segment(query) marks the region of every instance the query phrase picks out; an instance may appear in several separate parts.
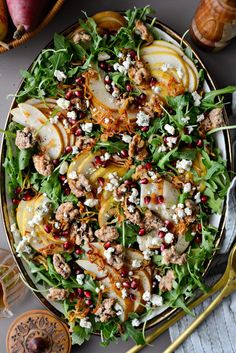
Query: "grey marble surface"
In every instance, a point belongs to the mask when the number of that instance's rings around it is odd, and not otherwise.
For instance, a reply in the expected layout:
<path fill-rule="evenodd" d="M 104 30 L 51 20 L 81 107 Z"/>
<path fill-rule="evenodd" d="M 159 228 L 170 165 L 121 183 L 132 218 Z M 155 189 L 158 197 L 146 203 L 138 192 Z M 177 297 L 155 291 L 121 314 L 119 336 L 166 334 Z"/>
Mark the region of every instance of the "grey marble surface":
<path fill-rule="evenodd" d="M 14 94 L 21 80 L 19 71 L 28 67 L 39 52 L 52 38 L 54 32 L 60 32 L 78 19 L 82 10 L 90 14 L 103 10 L 123 10 L 133 6 L 144 6 L 148 4 L 152 5 L 156 11 L 157 18 L 171 27 L 182 35 L 188 27 L 199 0 L 150 0 L 149 2 L 142 0 L 133 1 L 129 0 L 112 0 L 108 1 L 102 0 L 96 1 L 92 0 L 88 1 L 67 0 L 64 6 L 60 12 L 49 26 L 35 38 L 23 46 L 9 52 L 0 55 L 0 128 L 4 127 L 5 122 L 12 98 L 5 98 L 10 94 Z M 197 48 L 197 51 L 214 79 L 218 87 L 222 87 L 226 85 L 232 84 L 236 85 L 236 72 L 235 68 L 236 60 L 236 39 L 224 51 L 214 54 L 205 53 Z M 24 312 L 32 309 L 41 308 L 41 305 L 30 291 L 24 301 L 17 306 L 14 311 L 15 317 Z M 160 353 L 167 347 L 170 341 L 168 333 L 165 333 L 151 346 L 145 348 L 144 352 L 153 352 Z M 73 352 L 104 352 L 104 349 L 99 346 L 99 337 L 93 337 L 90 342 L 79 348 L 74 349 Z M 12 319 L 5 319 L 0 321 L 0 353 L 6 353 L 5 344 L 5 339 L 7 331 Z M 117 345 L 112 345 L 105 349 L 106 352 L 121 353 L 125 352 L 134 344 L 130 341 L 126 343 L 121 342 Z M 0 220 L 0 247 L 4 248 L 8 248 L 2 224 L 2 220 Z"/>

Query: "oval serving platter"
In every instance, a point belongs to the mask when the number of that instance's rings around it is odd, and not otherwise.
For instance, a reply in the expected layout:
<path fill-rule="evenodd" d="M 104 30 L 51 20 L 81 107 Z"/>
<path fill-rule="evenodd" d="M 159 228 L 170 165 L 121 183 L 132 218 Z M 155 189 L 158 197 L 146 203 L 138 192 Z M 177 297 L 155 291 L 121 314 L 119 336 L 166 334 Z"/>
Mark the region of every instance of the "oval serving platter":
<path fill-rule="evenodd" d="M 10 229 L 10 225 L 14 222 L 14 218 L 11 201 L 8 197 L 6 190 L 7 177 L 3 166 L 6 150 L 6 143 L 3 139 L 1 149 L 1 209 L 8 241 L 13 255 L 18 265 L 24 279 L 32 289 L 34 293 L 37 297 L 49 310 L 62 319 L 64 319 L 63 314 L 63 308 L 61 304 L 48 301 L 46 298 L 44 285 L 35 285 L 33 276 L 24 260 L 16 255 L 14 244 L 17 239 L 15 239 Z M 183 40 L 177 33 L 167 26 L 157 20 L 155 24 L 155 29 L 158 33 L 159 38 L 169 41 L 177 45 L 181 44 L 183 48 L 191 47 L 190 46 L 187 41 Z M 223 158 L 228 162 L 228 170 L 231 170 L 231 146 L 228 131 L 215 133 L 216 144 L 220 148 Z M 175 313 L 177 309 L 165 308 L 161 308 L 161 310 L 157 309 L 149 319 L 147 327 L 151 327 L 166 320 Z M 218 229 L 218 232 L 216 244 L 218 247 L 223 238 L 225 220 L 224 209 L 221 216 L 214 215 L 211 220 L 211 224 L 215 225 Z M 206 74 L 205 78 L 204 87 L 204 91 L 214 90 L 215 86 L 212 79 L 206 69 L 204 65 L 192 48 L 193 57 L 198 61 L 198 66 L 204 70 Z M 77 23 L 64 30 L 62 34 L 68 35 L 75 30 L 78 25 Z M 204 275 L 207 271 L 211 263 L 212 259 L 206 263 Z M 6 124 L 6 128 L 12 119 L 11 114 L 9 113 Z M 14 99 L 11 109 L 16 106 L 16 102 Z M 23 81 L 22 81 L 18 90 L 20 90 L 23 85 Z M 47 48 L 48 48 L 53 44 L 51 43 L 45 48 Z M 227 117 L 225 112 L 225 120 L 227 123 Z M 148 22 L 151 23 L 151 17 Z"/>

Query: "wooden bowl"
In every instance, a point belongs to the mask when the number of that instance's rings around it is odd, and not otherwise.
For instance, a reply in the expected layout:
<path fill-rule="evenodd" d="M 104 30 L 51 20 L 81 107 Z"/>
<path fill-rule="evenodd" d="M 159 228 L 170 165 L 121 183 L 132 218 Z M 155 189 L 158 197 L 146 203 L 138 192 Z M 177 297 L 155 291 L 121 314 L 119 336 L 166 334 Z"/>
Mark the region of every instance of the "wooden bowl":
<path fill-rule="evenodd" d="M 49 9 L 47 14 L 44 18 L 38 25 L 35 29 L 31 31 L 26 33 L 19 39 L 12 39 L 4 41 L 2 42 L 6 43 L 7 47 L 3 46 L 0 45 L 0 54 L 9 50 L 17 47 L 26 42 L 32 38 L 36 35 L 49 24 L 54 17 L 60 9 L 64 3 L 66 1 L 64 0 L 56 0 L 53 4 Z"/>

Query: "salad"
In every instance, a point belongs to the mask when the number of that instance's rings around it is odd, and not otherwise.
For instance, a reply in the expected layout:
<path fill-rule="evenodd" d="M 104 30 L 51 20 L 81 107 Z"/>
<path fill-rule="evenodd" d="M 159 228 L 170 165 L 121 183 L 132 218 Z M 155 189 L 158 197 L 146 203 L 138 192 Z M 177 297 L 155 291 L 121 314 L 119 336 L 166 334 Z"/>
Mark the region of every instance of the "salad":
<path fill-rule="evenodd" d="M 22 72 L 24 82 L 17 96 L 17 104 L 11 111 L 12 118 L 5 133 L 6 147 L 5 167 L 8 193 L 12 200 L 15 222 L 11 226 L 17 253 L 25 262 L 36 284 L 43 284 L 45 296 L 52 303 L 61 303 L 72 334 L 73 343 L 82 344 L 94 332 L 101 333 L 101 343 L 105 346 L 121 337 L 124 341 L 130 337 L 140 344 L 145 343 L 144 330 L 148 320 L 167 308 L 181 308 L 190 313 L 185 303 L 197 289 L 206 290 L 202 280 L 202 274 L 216 247 L 217 230 L 210 222 L 211 215 L 221 213 L 223 202 L 230 182 L 225 161 L 215 143 L 214 134 L 224 126 L 222 95 L 233 92 L 235 86 L 207 93 L 204 88 L 204 72 L 193 57 L 190 49 L 160 38 L 155 28 L 155 19 L 146 18 L 153 11 L 148 7 L 126 11 L 124 15 L 108 11 L 84 19 L 66 36 L 55 34 L 53 46 L 42 51 L 29 70 Z"/>

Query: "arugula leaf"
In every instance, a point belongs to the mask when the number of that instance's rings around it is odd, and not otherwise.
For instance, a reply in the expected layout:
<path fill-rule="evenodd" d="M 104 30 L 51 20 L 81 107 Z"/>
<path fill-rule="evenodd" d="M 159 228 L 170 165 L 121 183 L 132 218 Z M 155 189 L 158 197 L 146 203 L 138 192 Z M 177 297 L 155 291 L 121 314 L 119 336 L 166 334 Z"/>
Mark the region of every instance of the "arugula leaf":
<path fill-rule="evenodd" d="M 178 147 L 176 147 L 172 150 L 171 150 L 164 155 L 159 161 L 158 163 L 158 167 L 163 170 L 165 168 L 166 162 L 167 164 L 170 160 L 170 157 L 175 154 L 176 150 L 177 152 Z"/>
<path fill-rule="evenodd" d="M 224 105 L 219 102 L 215 103 L 215 98 L 226 94 L 233 93 L 236 91 L 236 86 L 228 86 L 222 89 L 215 90 L 205 93 L 204 97 L 201 101 L 201 103 L 200 107 L 204 109 L 209 109 L 213 108 L 217 106 L 222 106 Z"/>
<path fill-rule="evenodd" d="M 101 149 L 102 148 L 106 149 L 108 152 L 113 154 L 114 153 L 120 152 L 122 150 L 127 150 L 128 146 L 125 142 L 119 141 L 113 141 L 107 140 L 109 141 L 103 142 L 101 141 L 97 142 L 94 148 L 94 151 L 97 151 Z"/>
<path fill-rule="evenodd" d="M 87 329 L 82 327 L 78 325 L 75 325 L 73 328 L 73 332 L 71 336 L 72 338 L 72 345 L 79 344 L 77 345 L 82 345 L 85 341 L 89 341 L 89 340 L 91 336 L 92 331 L 91 329 Z"/>
<path fill-rule="evenodd" d="M 25 168 L 29 166 L 32 155 L 33 155 L 34 151 L 32 148 L 30 148 L 28 149 L 20 150 L 18 156 L 18 160 L 19 168 L 21 171 L 25 169 Z"/>
<path fill-rule="evenodd" d="M 122 335 L 122 339 L 126 341 L 130 336 L 134 341 L 136 344 L 140 345 L 144 345 L 145 343 L 145 337 L 143 336 L 143 332 L 139 330 L 138 329 L 133 327 L 130 321 L 126 321 L 124 324 L 124 330 L 126 332 Z"/>

